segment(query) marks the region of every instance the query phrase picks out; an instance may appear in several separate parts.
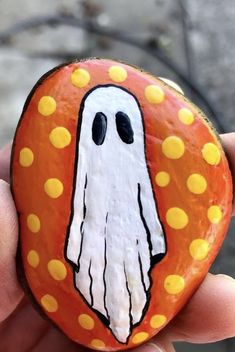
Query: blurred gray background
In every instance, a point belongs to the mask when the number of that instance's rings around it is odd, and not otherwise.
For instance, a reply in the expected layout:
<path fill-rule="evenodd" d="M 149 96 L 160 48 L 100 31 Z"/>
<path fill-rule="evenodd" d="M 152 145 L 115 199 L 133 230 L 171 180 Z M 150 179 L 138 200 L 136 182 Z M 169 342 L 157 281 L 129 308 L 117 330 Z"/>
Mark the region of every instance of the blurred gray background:
<path fill-rule="evenodd" d="M 199 87 L 199 90 L 216 112 L 217 126 L 220 131 L 235 131 L 235 0 L 229 0 L 141 0 L 84 0 L 52 0 L 48 1 L 14 0 L 0 0 L 0 147 L 11 140 L 25 100 L 30 90 L 41 75 L 58 64 L 76 58 L 95 56 L 116 58 L 139 66 L 158 76 L 170 78 L 181 85 L 186 94 L 213 118 L 207 106 L 179 75 L 181 70 L 188 81 Z M 232 237 L 234 232 L 235 222 L 231 227 L 222 249 L 212 269 L 213 273 L 224 273 L 235 276 L 235 242 Z M 179 343 L 175 345 L 177 352 L 193 351 L 235 351 L 235 338 L 214 344 L 198 345 Z M 115 28 L 122 35 L 141 42 L 157 55 L 163 57 L 163 62 L 149 55 L 145 50 L 115 41 L 108 36 L 110 27 Z M 99 25 L 106 35 L 90 33 L 81 28 L 68 26 L 65 22 L 70 22 L 71 16 L 88 21 L 94 25 Z M 37 27 L 28 25 L 36 22 L 42 15 L 44 23 L 48 16 L 63 16 L 65 24 L 59 25 L 54 22 Z M 175 67 L 173 71 L 164 63 L 164 59 Z M 20 22 L 20 27 L 11 28 Z"/>

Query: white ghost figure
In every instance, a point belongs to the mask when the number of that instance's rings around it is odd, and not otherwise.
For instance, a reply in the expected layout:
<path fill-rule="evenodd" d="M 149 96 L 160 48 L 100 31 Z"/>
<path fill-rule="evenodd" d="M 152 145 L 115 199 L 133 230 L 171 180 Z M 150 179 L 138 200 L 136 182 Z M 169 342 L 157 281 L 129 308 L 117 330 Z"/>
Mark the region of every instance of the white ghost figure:
<path fill-rule="evenodd" d="M 74 265 L 75 285 L 89 306 L 101 317 L 103 316 L 107 326 L 118 341 L 122 343 L 126 343 L 134 325 L 138 324 L 143 317 L 148 305 L 150 284 L 150 270 L 155 258 L 161 259 L 166 251 L 165 239 L 158 215 L 145 156 L 145 142 L 143 121 L 141 111 L 136 98 L 123 88 L 111 85 L 98 86 L 86 95 L 80 110 L 80 124 L 77 145 L 78 160 L 75 170 L 73 208 L 67 241 L 66 253 L 67 259 Z"/>

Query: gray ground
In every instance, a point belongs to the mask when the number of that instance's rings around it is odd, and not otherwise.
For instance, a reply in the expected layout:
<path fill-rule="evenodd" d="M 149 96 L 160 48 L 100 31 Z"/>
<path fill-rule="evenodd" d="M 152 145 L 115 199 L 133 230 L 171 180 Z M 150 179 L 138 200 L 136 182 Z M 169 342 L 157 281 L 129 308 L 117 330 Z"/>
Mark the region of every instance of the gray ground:
<path fill-rule="evenodd" d="M 68 12 L 81 16 L 87 16 L 104 26 L 111 26 L 130 33 L 135 38 L 146 39 L 150 37 L 157 42 L 167 55 L 198 84 L 205 90 L 213 105 L 219 111 L 219 116 L 227 131 L 235 130 L 234 110 L 235 106 L 235 4 L 234 0 L 180 0 L 128 0 L 102 0 L 86 1 L 87 7 L 82 6 L 82 1 L 70 0 L 33 1 L 25 0 L 1 0 L 0 5 L 0 31 L 5 30 L 14 23 L 32 16 L 53 14 L 59 11 Z M 187 95 L 196 100 L 191 91 L 179 81 L 176 75 L 156 60 L 150 57 L 144 52 L 120 43 L 115 43 L 105 38 L 100 39 L 93 35 L 87 34 L 78 29 L 63 27 L 51 29 L 46 27 L 37 30 L 32 30 L 19 34 L 12 39 L 9 46 L 0 47 L 0 147 L 8 142 L 12 137 L 26 97 L 29 91 L 42 74 L 65 59 L 74 55 L 79 56 L 94 56 L 111 57 L 129 62 L 140 66 L 157 75 L 170 78 L 181 83 Z M 235 265 L 233 258 L 235 251 L 235 243 L 232 238 L 234 226 L 232 226 L 221 252 L 213 267 L 213 271 L 235 275 Z M 176 344 L 176 350 L 180 352 L 187 351 L 235 351 L 235 340 L 230 340 L 204 346 L 184 344 Z M 185 22 L 189 44 L 189 65 L 186 59 L 184 41 L 183 18 Z M 60 57 L 48 58 L 49 52 L 60 53 Z"/>

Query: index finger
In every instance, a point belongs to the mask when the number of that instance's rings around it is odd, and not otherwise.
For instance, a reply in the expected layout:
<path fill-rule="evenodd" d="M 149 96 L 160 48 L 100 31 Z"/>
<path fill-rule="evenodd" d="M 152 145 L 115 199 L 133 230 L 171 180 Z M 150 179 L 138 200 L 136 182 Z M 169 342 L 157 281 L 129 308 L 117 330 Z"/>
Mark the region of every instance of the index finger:
<path fill-rule="evenodd" d="M 224 148 L 226 155 L 228 159 L 229 164 L 232 176 L 234 188 L 234 195 L 235 193 L 235 184 L 234 186 L 235 180 L 235 134 L 234 132 L 232 133 L 228 133 L 221 135 L 222 144 Z M 235 203 L 233 200 L 233 210 L 232 214 L 234 217 L 235 213 Z"/>

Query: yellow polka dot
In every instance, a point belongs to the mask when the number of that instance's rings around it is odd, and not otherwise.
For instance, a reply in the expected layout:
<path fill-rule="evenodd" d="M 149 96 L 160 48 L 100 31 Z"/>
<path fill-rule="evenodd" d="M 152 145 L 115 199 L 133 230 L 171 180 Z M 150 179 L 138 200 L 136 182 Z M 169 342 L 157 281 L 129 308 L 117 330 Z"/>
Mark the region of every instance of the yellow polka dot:
<path fill-rule="evenodd" d="M 166 214 L 166 220 L 169 226 L 174 229 L 182 229 L 186 227 L 188 223 L 188 216 L 185 212 L 185 211 L 180 208 L 176 207 L 169 208 Z"/>
<path fill-rule="evenodd" d="M 153 316 L 152 317 L 150 321 L 150 326 L 155 329 L 159 328 L 165 324 L 167 320 L 167 319 L 164 315 L 158 314 L 157 314 Z"/>
<path fill-rule="evenodd" d="M 115 82 L 124 82 L 126 80 L 127 76 L 127 72 L 123 67 L 119 66 L 111 66 L 109 69 L 108 74 L 109 72 L 109 77 Z"/>
<path fill-rule="evenodd" d="M 60 281 L 65 279 L 67 275 L 67 270 L 64 264 L 64 263 L 59 260 L 53 259 L 54 260 L 50 260 L 48 264 L 48 270 L 53 279 Z"/>
<path fill-rule="evenodd" d="M 30 266 L 33 266 L 31 267 L 36 268 L 39 264 L 40 260 L 38 252 L 34 250 L 30 250 L 27 256 L 27 260 Z"/>
<path fill-rule="evenodd" d="M 163 171 L 161 171 L 156 174 L 155 179 L 156 184 L 160 187 L 165 187 L 169 184 L 170 180 L 170 176 L 167 172 Z"/>
<path fill-rule="evenodd" d="M 49 312 L 52 313 L 57 311 L 58 309 L 58 304 L 57 300 L 51 295 L 47 294 L 41 298 L 41 303 L 44 309 Z"/>
<path fill-rule="evenodd" d="M 20 165 L 24 167 L 27 167 L 31 166 L 34 160 L 34 155 L 31 149 L 26 147 L 21 149 L 19 157 L 19 161 Z"/>
<path fill-rule="evenodd" d="M 81 327 L 87 330 L 91 330 L 93 329 L 95 324 L 94 325 L 94 321 L 93 318 L 86 314 L 81 314 L 80 316 L 79 314 L 78 321 Z"/>
<path fill-rule="evenodd" d="M 27 226 L 30 231 L 34 233 L 36 233 L 40 231 L 41 225 L 40 220 L 38 216 L 34 214 L 29 214 L 27 217 Z"/>
<path fill-rule="evenodd" d="M 149 103 L 154 104 L 158 104 L 162 102 L 163 102 L 164 98 L 165 98 L 165 94 L 161 87 L 160 87 L 156 85 L 150 85 L 145 88 L 145 96 Z"/>
<path fill-rule="evenodd" d="M 211 206 L 210 206 L 207 212 L 207 216 L 209 220 L 212 224 L 217 224 L 221 221 L 222 217 L 222 211 L 220 207 L 215 205 Z"/>
<path fill-rule="evenodd" d="M 183 95 L 184 95 L 184 93 L 180 86 L 176 83 L 173 81 L 166 78 L 160 77 L 159 77 L 160 79 L 171 87 L 175 89 L 177 91 Z"/>
<path fill-rule="evenodd" d="M 185 149 L 184 142 L 179 137 L 175 136 L 169 136 L 163 141 L 162 146 L 162 151 L 164 155 L 168 158 L 173 159 L 178 159 L 184 155 Z"/>
<path fill-rule="evenodd" d="M 191 255 L 193 259 L 198 260 L 200 261 L 205 259 L 207 257 L 209 250 L 209 244 L 206 240 L 200 239 L 196 239 L 192 241 L 189 248 L 190 255 Z"/>
<path fill-rule="evenodd" d="M 191 125 L 194 121 L 194 117 L 193 113 L 188 109 L 186 108 L 181 108 L 178 113 L 178 117 L 181 122 L 186 125 Z"/>
<path fill-rule="evenodd" d="M 189 176 L 187 180 L 187 186 L 190 191 L 191 192 L 195 194 L 200 194 L 204 193 L 207 187 L 207 182 L 205 178 L 202 175 L 195 173 Z"/>
<path fill-rule="evenodd" d="M 105 346 L 105 344 L 102 340 L 98 339 L 93 339 L 91 342 L 91 346 L 95 348 L 104 348 Z"/>
<path fill-rule="evenodd" d="M 56 127 L 50 132 L 49 139 L 52 145 L 56 148 L 60 149 L 64 148 L 70 144 L 71 140 L 71 135 L 69 131 L 66 128 L 62 127 Z"/>
<path fill-rule="evenodd" d="M 164 287 L 167 292 L 167 293 L 172 294 L 177 294 L 183 291 L 185 286 L 185 282 L 184 278 L 178 275 L 168 275 L 165 280 L 164 283 Z"/>
<path fill-rule="evenodd" d="M 202 151 L 202 155 L 204 159 L 208 164 L 213 165 L 218 165 L 221 159 L 221 154 L 219 149 L 215 144 L 211 143 L 207 143 L 203 146 Z"/>
<path fill-rule="evenodd" d="M 83 87 L 87 86 L 90 81 L 91 78 L 89 72 L 87 70 L 80 68 L 76 69 L 75 69 L 71 75 L 71 81 L 73 85 L 79 88 L 83 88 Z"/>
<path fill-rule="evenodd" d="M 141 343 L 147 339 L 148 339 L 149 335 L 147 332 L 139 332 L 137 333 L 133 336 L 132 341 L 134 344 L 138 344 Z"/>
<path fill-rule="evenodd" d="M 53 114 L 56 110 L 56 102 L 54 98 L 50 96 L 43 96 L 39 101 L 38 106 L 38 110 L 41 115 L 45 116 L 49 116 Z"/>
<path fill-rule="evenodd" d="M 59 179 L 55 178 L 51 178 L 47 180 L 44 185 L 44 189 L 48 196 L 55 199 L 61 196 L 63 192 L 63 184 Z"/>

